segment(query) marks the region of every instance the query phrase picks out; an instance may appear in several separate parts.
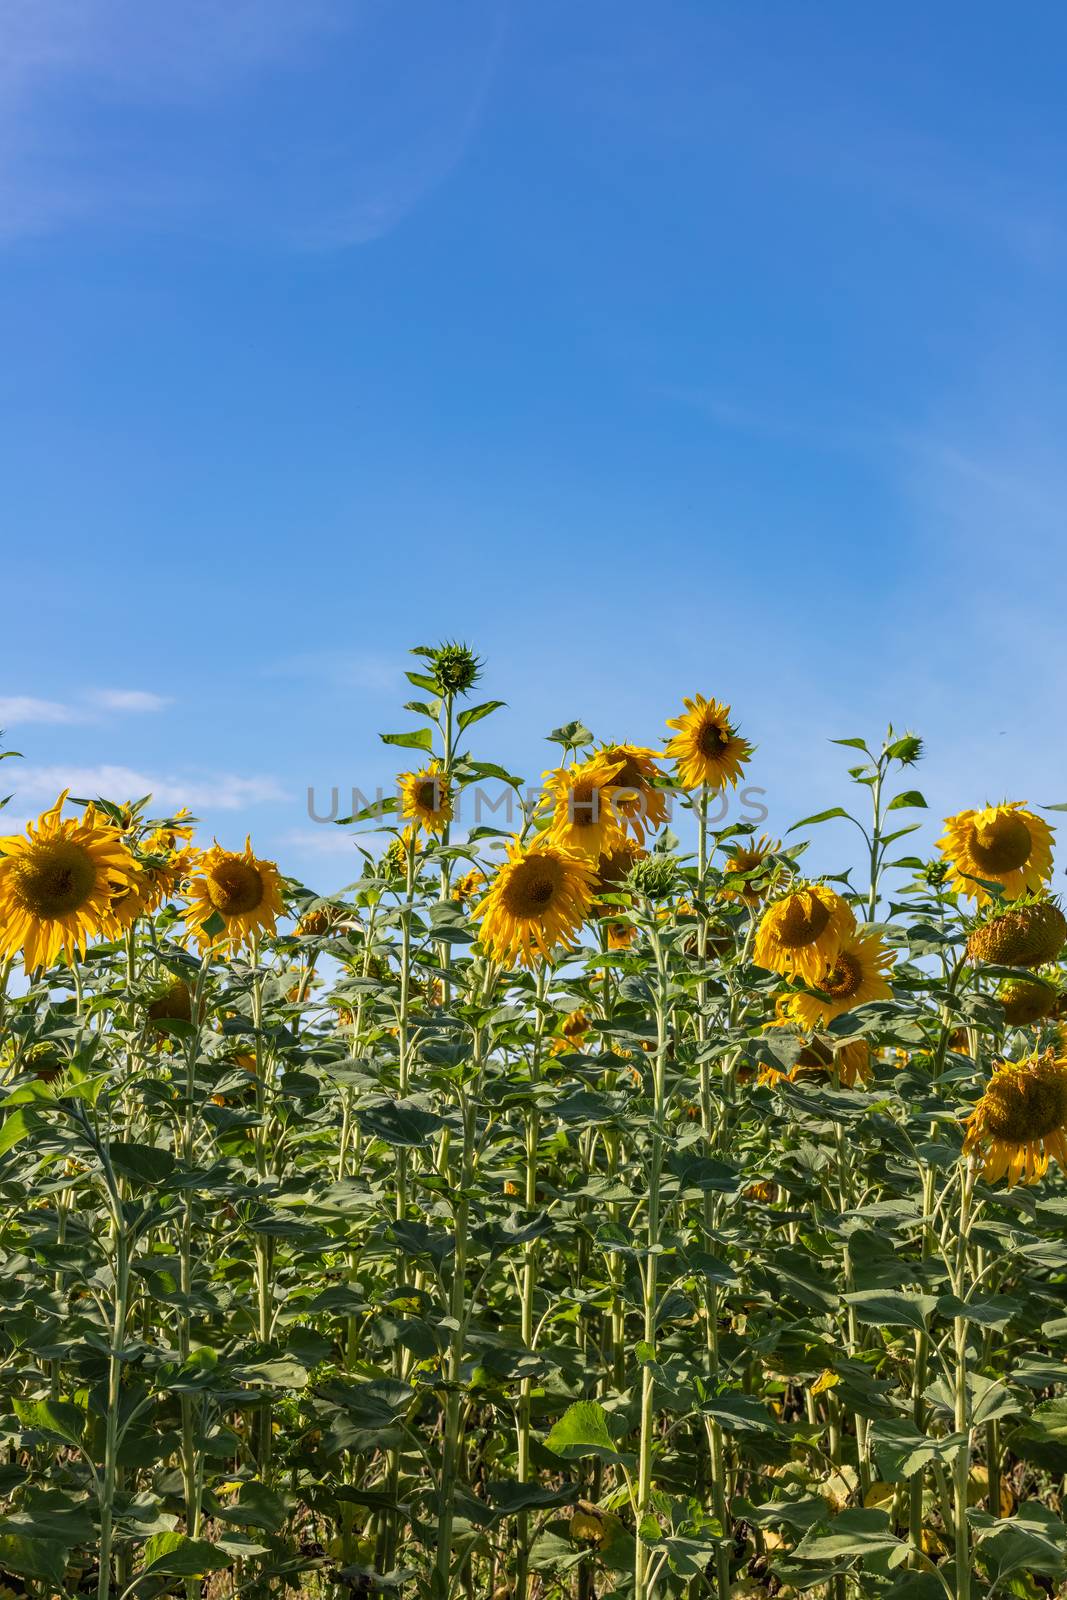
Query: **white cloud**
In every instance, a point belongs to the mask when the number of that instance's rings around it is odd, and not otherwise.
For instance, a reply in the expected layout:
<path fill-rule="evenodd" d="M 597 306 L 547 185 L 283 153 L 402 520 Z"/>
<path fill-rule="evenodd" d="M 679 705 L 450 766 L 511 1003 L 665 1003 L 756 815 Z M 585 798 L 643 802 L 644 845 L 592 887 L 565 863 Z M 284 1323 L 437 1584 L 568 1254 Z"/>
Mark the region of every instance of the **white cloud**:
<path fill-rule="evenodd" d="M 111 689 L 95 691 L 90 696 L 92 702 L 108 710 L 139 713 L 160 711 L 172 702 L 169 698 L 148 691 Z"/>
<path fill-rule="evenodd" d="M 159 808 L 187 806 L 194 812 L 217 810 L 237 811 L 249 806 L 286 800 L 289 796 L 275 778 L 259 775 L 211 774 L 198 776 L 151 774 L 119 765 L 88 767 L 66 766 L 26 766 L 16 764 L 8 779 L 14 787 L 15 802 L 51 803 L 64 788 L 79 797 L 89 799 L 101 797 L 120 802 L 151 794 Z"/>
<path fill-rule="evenodd" d="M 77 709 L 58 702 L 27 696 L 0 697 L 0 728 L 24 724 L 63 724 L 82 720 L 82 714 Z"/>
<path fill-rule="evenodd" d="M 331 824 L 323 824 L 315 827 L 291 830 L 279 836 L 277 845 L 310 856 L 335 858 L 342 856 L 353 857 L 357 840 L 366 846 L 369 839 L 382 837 L 361 832 L 357 835 L 354 831 L 339 828 Z"/>
<path fill-rule="evenodd" d="M 404 5 L 371 6 L 367 0 L 158 0 L 4 0 L 0 10 L 0 239 L 100 217 L 145 225 L 185 215 L 220 230 L 266 233 L 298 247 L 327 248 L 369 241 L 387 232 L 457 166 L 476 130 L 498 53 L 507 4 L 483 0 L 463 12 L 422 10 L 415 28 Z"/>

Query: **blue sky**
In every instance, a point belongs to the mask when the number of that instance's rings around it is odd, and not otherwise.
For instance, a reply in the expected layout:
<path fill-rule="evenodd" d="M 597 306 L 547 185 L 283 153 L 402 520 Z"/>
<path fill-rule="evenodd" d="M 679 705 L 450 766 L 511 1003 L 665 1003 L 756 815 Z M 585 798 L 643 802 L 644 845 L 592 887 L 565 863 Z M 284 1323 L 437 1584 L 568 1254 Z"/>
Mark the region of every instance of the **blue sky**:
<path fill-rule="evenodd" d="M 466 0 L 462 8 L 411 0 L 8 0 L 0 13 L 0 521 L 5 555 L 0 721 L 26 761 L 4 766 L 14 821 L 42 806 L 69 777 L 76 789 L 154 786 L 168 805 L 184 795 L 224 843 L 244 836 L 324 891 L 352 876 L 340 832 L 308 823 L 305 788 L 387 781 L 399 765 L 375 733 L 401 727 L 407 646 L 466 635 L 489 660 L 484 689 L 510 707 L 478 730 L 480 750 L 535 778 L 551 759 L 544 732 L 577 715 L 602 735 L 655 742 L 685 693 L 728 699 L 759 752 L 753 768 L 776 826 L 841 798 L 835 735 L 878 734 L 888 718 L 922 731 L 931 750 L 920 777 L 935 815 L 1007 796 L 1045 803 L 1067 799 L 1062 736 L 1067 296 L 1067 113 L 1061 92 L 1067 13 L 1043 5 L 1015 18 L 987 3 L 892 6 Z"/>

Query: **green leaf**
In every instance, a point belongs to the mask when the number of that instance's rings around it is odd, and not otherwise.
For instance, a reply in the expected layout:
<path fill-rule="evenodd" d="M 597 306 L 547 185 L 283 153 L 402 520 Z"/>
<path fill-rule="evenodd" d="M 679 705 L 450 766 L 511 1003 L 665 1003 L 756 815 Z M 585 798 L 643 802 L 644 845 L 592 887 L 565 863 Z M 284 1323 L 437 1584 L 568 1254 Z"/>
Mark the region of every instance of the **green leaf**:
<path fill-rule="evenodd" d="M 69 1549 L 56 1542 L 36 1539 L 14 1534 L 0 1534 L 0 1567 L 18 1576 L 43 1581 L 61 1592 L 65 1590 L 65 1573 Z"/>
<path fill-rule="evenodd" d="M 42 1433 L 74 1447 L 80 1446 L 86 1420 L 86 1413 L 72 1402 L 55 1399 L 45 1399 L 34 1401 L 14 1400 L 14 1410 L 19 1420 L 26 1428 Z"/>
<path fill-rule="evenodd" d="M 856 1508 L 843 1511 L 824 1527 L 809 1530 L 794 1552 L 795 1558 L 805 1561 L 848 1561 L 897 1548 L 901 1542 L 891 1531 L 887 1514 L 877 1509 Z"/>
<path fill-rule="evenodd" d="M 30 1107 L 21 1106 L 6 1115 L 0 1133 L 0 1155 L 4 1154 L 26 1138 L 35 1134 L 48 1126 L 46 1119 Z"/>
<path fill-rule="evenodd" d="M 937 1307 L 939 1301 L 936 1296 L 887 1290 L 849 1292 L 842 1297 L 853 1307 L 858 1321 L 867 1325 L 910 1328 L 921 1332 L 926 1330 L 928 1319 Z"/>
<path fill-rule="evenodd" d="M 385 744 L 427 752 L 432 752 L 432 731 L 429 727 L 396 734 L 379 734 L 380 738 Z"/>
<path fill-rule="evenodd" d="M 144 1185 L 154 1185 L 164 1182 L 174 1170 L 175 1158 L 171 1152 L 156 1146 L 124 1141 L 113 1141 L 108 1150 L 115 1170 L 122 1176 Z"/>
<path fill-rule="evenodd" d="M 802 827 L 817 824 L 831 819 L 840 818 L 856 821 L 844 808 L 837 806 L 802 819 L 791 826 L 788 832 L 795 831 Z"/>
<path fill-rule="evenodd" d="M 936 1439 L 921 1434 L 911 1421 L 904 1419 L 874 1421 L 870 1433 L 870 1442 L 881 1477 L 888 1482 L 897 1482 L 919 1471 L 934 1459 L 948 1459 L 962 1440 L 963 1435 L 952 1435 Z"/>
<path fill-rule="evenodd" d="M 491 700 L 480 705 L 469 708 L 460 712 L 457 721 L 459 731 L 463 731 L 473 724 L 479 721 L 496 710 L 505 706 L 505 702 L 497 700 Z"/>
<path fill-rule="evenodd" d="M 913 790 L 900 793 L 891 800 L 886 808 L 887 811 L 908 808 L 928 808 L 925 798 L 919 791 Z"/>
<path fill-rule="evenodd" d="M 254 1528 L 270 1533 L 276 1533 L 286 1521 L 287 1513 L 285 1504 L 279 1495 L 259 1481 L 242 1482 L 236 1503 L 218 1506 L 215 1515 L 225 1521 L 234 1525 Z"/>
<path fill-rule="evenodd" d="M 145 1543 L 143 1575 L 203 1577 L 210 1573 L 223 1570 L 231 1565 L 232 1558 L 207 1541 L 193 1539 L 181 1533 L 170 1531 L 154 1535 Z"/>
<path fill-rule="evenodd" d="M 555 729 L 546 736 L 549 741 L 558 743 L 565 747 L 572 747 L 579 748 L 592 743 L 594 737 L 590 730 L 583 725 L 579 719 Z"/>
<path fill-rule="evenodd" d="M 608 1428 L 607 1415 L 601 1405 L 591 1401 L 579 1401 L 572 1404 L 551 1429 L 545 1441 L 546 1448 L 563 1459 L 571 1460 L 592 1456 L 605 1461 L 618 1462 L 623 1459 Z"/>
<path fill-rule="evenodd" d="M 701 1414 L 712 1418 L 719 1423 L 724 1432 L 734 1434 L 761 1433 L 774 1433 L 778 1431 L 778 1424 L 766 1406 L 756 1397 L 737 1392 L 729 1392 L 703 1401 L 700 1407 Z"/>

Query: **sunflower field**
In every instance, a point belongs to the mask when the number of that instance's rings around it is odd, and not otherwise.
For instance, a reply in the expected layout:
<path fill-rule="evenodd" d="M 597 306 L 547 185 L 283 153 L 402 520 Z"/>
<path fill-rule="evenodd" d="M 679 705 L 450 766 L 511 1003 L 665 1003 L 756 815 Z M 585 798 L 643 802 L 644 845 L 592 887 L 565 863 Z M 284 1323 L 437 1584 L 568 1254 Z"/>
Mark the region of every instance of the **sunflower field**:
<path fill-rule="evenodd" d="M 481 662 L 463 645 L 416 650 L 406 732 L 382 735 L 409 762 L 392 799 L 346 820 L 359 877 L 337 894 L 317 896 L 240 841 L 198 841 L 191 816 L 153 816 L 150 799 L 63 797 L 24 832 L 0 839 L 0 1595 L 128 1600 L 389 1594 L 443 1600 L 652 1600 L 805 1595 L 920 1600 L 1067 1595 L 1067 1069 L 1061 963 L 1067 923 L 1051 892 L 1053 830 L 1041 808 L 962 795 L 932 861 L 907 853 L 921 813 L 919 737 L 842 738 L 842 803 L 772 840 L 746 822 L 712 825 L 713 800 L 737 787 L 753 751 L 728 705 L 687 698 L 657 747 L 601 742 L 577 722 L 554 731 L 560 763 L 535 790 L 487 757 Z M 489 782 L 515 795 L 518 826 L 459 825 L 462 795 Z M 829 819 L 857 848 L 832 877 L 804 874 L 806 836 Z"/>

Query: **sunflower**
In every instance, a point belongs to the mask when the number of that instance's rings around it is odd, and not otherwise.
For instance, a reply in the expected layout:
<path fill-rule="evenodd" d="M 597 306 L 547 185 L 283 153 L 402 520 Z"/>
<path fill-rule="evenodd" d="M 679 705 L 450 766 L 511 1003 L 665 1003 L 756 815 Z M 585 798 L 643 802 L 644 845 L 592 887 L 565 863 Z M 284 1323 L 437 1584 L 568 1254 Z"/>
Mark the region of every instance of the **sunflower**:
<path fill-rule="evenodd" d="M 79 819 L 61 819 L 67 791 L 23 834 L 0 839 L 0 955 L 11 956 L 21 948 L 27 972 L 52 964 L 62 950 L 71 961 L 92 936 L 113 932 L 112 897 L 115 888 L 129 883 L 137 877 L 137 864 L 115 829 L 102 821 L 91 803 Z"/>
<path fill-rule="evenodd" d="M 983 905 L 993 897 L 974 878 L 1001 884 L 1005 896 L 1012 900 L 1027 892 L 1039 891 L 1051 876 L 1053 829 L 1018 801 L 976 811 L 968 810 L 946 819 L 946 833 L 938 845 L 949 864 L 952 887 Z"/>
<path fill-rule="evenodd" d="M 894 953 L 886 948 L 880 935 L 872 930 L 857 930 L 843 939 L 834 960 L 826 963 L 821 976 L 813 985 L 829 998 L 824 1000 L 813 994 L 798 992 L 792 997 L 791 1009 L 801 1024 L 809 1028 L 823 1027 L 835 1017 L 868 1001 L 890 997 L 891 991 L 886 975 L 895 958 Z"/>
<path fill-rule="evenodd" d="M 609 759 L 601 752 L 582 763 L 546 772 L 544 804 L 552 815 L 547 837 L 565 851 L 597 861 L 600 857 L 616 848 L 623 841 L 623 818 L 614 780 L 623 763 Z"/>
<path fill-rule="evenodd" d="M 646 856 L 647 852 L 634 841 L 625 837 L 620 837 L 598 857 L 594 885 L 596 894 L 623 895 L 626 891 L 626 881 L 635 863 Z M 618 907 L 598 901 L 592 908 L 592 916 L 597 917 L 611 916 L 617 912 Z"/>
<path fill-rule="evenodd" d="M 792 1066 L 785 1070 L 767 1063 L 761 1066 L 757 1081 L 764 1086 L 784 1082 L 794 1083 L 812 1078 L 830 1076 L 836 1070 L 838 1082 L 842 1087 L 851 1088 L 870 1077 L 871 1072 L 869 1047 L 865 1040 L 855 1040 L 833 1048 L 819 1039 L 812 1038 L 803 1043 Z M 784 1018 L 769 1025 L 780 1026 Z"/>
<path fill-rule="evenodd" d="M 477 868 L 472 868 L 452 882 L 450 893 L 451 899 L 464 907 L 470 904 L 484 888 L 486 881 L 484 873 Z"/>
<path fill-rule="evenodd" d="M 284 911 L 281 893 L 281 880 L 275 862 L 255 857 L 248 837 L 244 852 L 228 852 L 216 844 L 200 856 L 194 877 L 189 887 L 190 901 L 185 912 L 186 923 L 202 950 L 214 945 L 234 951 L 251 941 L 261 931 L 273 936 L 276 932 L 276 916 Z M 212 932 L 207 931 L 215 918 L 221 919 L 222 928 Z"/>
<path fill-rule="evenodd" d="M 670 821 L 666 795 L 654 785 L 660 774 L 656 761 L 656 751 L 626 743 L 605 745 L 599 752 L 607 761 L 618 764 L 613 781 L 613 796 L 616 810 L 633 832 L 640 844 L 644 843 L 646 832 L 654 832 Z"/>
<path fill-rule="evenodd" d="M 548 958 L 557 946 L 574 938 L 587 918 L 593 894 L 594 868 L 589 861 L 572 855 L 551 840 L 544 837 L 525 849 L 517 840 L 508 846 L 508 858 L 499 868 L 487 892 L 472 914 L 482 920 L 481 943 L 490 957 L 505 964 L 517 962 L 530 968 L 540 958 Z"/>
<path fill-rule="evenodd" d="M 1054 982 L 1043 982 L 1036 978 L 1010 979 L 1001 984 L 997 992 L 997 997 L 1003 1008 L 1006 1024 L 1015 1027 L 1030 1026 L 1054 1014 L 1061 1000 L 1061 994 Z"/>
<path fill-rule="evenodd" d="M 618 921 L 610 921 L 605 924 L 607 945 L 608 951 L 621 951 L 630 948 L 637 936 L 637 930 L 635 924 Z"/>
<path fill-rule="evenodd" d="M 148 1019 L 152 1022 L 182 1021 L 187 1022 L 192 1020 L 193 993 L 188 983 L 182 978 L 174 977 L 160 985 L 149 1002 L 147 1008 Z"/>
<path fill-rule="evenodd" d="M 759 906 L 770 891 L 774 870 L 773 858 L 781 848 L 781 842 L 763 835 L 753 843 L 735 845 L 724 864 L 723 871 L 726 876 L 743 876 L 747 881 L 740 889 L 724 888 L 719 891 L 718 898 L 725 901 L 739 901 L 751 907 Z"/>
<path fill-rule="evenodd" d="M 451 790 L 440 763 L 434 760 L 426 767 L 414 773 L 399 774 L 397 780 L 401 794 L 401 815 L 428 834 L 441 834 L 453 818 L 453 803 Z"/>
<path fill-rule="evenodd" d="M 767 908 L 759 924 L 754 949 L 754 961 L 766 969 L 816 984 L 834 962 L 843 941 L 855 932 L 855 919 L 846 901 L 823 883 L 800 883 Z"/>
<path fill-rule="evenodd" d="M 692 699 L 684 698 L 685 713 L 676 719 L 667 719 L 667 726 L 677 731 L 667 744 L 666 755 L 676 763 L 678 781 L 684 790 L 693 790 L 705 785 L 714 792 L 729 784 L 735 787 L 753 752 L 751 744 L 740 736 L 730 720 L 730 707 L 698 694 Z"/>
<path fill-rule="evenodd" d="M 551 1041 L 550 1050 L 553 1055 L 580 1050 L 587 1036 L 590 1025 L 590 1020 L 585 1010 L 579 1007 L 563 1018 L 556 1035 Z"/>
<path fill-rule="evenodd" d="M 963 1153 L 981 1152 L 983 1176 L 991 1182 L 1006 1176 L 1010 1187 L 1017 1180 L 1032 1184 L 1043 1176 L 1053 1156 L 1067 1170 L 1067 1064 L 1052 1048 L 1019 1061 L 1001 1061 L 994 1064 L 994 1073 L 968 1120 Z"/>
<path fill-rule="evenodd" d="M 967 941 L 967 954 L 972 962 L 1033 968 L 1056 959 L 1067 940 L 1067 919 L 1056 902 L 1049 899 L 1019 901 L 996 912 L 974 927 Z"/>

